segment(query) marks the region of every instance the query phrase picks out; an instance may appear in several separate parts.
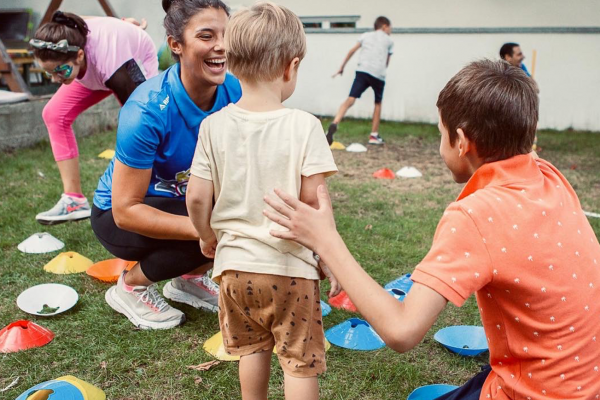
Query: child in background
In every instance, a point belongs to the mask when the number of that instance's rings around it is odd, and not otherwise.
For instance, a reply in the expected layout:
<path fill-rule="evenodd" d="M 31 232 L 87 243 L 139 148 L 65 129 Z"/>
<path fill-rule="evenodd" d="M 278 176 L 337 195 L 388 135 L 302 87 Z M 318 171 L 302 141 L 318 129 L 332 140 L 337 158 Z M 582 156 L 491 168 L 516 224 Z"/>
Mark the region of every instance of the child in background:
<path fill-rule="evenodd" d="M 378 134 L 381 111 L 381 107 L 387 67 L 392 54 L 393 42 L 390 36 L 392 27 L 390 20 L 383 16 L 379 16 L 374 23 L 375 31 L 364 33 L 354 47 L 351 48 L 338 72 L 332 76 L 342 75 L 346 64 L 356 51 L 360 49 L 355 79 L 351 88 L 349 96 L 340 107 L 338 112 L 328 129 L 327 136 L 330 145 L 333 141 L 333 137 L 340 123 L 348 110 L 355 102 L 370 86 L 374 90 L 375 102 L 372 124 L 372 128 L 368 143 L 375 145 L 381 145 L 385 142 Z"/>
<path fill-rule="evenodd" d="M 306 206 L 278 191 L 288 206 L 266 199 L 281 215 L 266 213 L 290 231 L 272 231 L 276 237 L 293 239 L 315 251 L 337 277 L 358 310 L 390 347 L 400 352 L 408 351 L 422 340 L 448 302 L 460 307 L 475 293 L 489 347 L 489 365 L 463 386 L 437 399 L 451 400 L 508 399 L 600 399 L 600 333 L 598 319 L 600 312 L 600 245 L 571 185 L 555 167 L 530 153 L 537 126 L 539 105 L 537 84 L 521 70 L 503 61 L 483 60 L 469 64 L 449 81 L 438 97 L 439 129 L 441 134 L 440 155 L 457 183 L 466 183 L 456 201 L 448 206 L 439 223 L 429 252 L 410 276 L 415 283 L 403 302 L 398 302 L 374 281 L 355 261 L 337 232 L 325 190 L 319 187 L 319 210 Z"/>
<path fill-rule="evenodd" d="M 291 96 L 295 88 L 299 64 L 306 52 L 306 40 L 302 24 L 295 14 L 285 8 L 269 3 L 261 3 L 235 14 L 226 28 L 225 39 L 229 69 L 239 78 L 243 89 L 241 100 L 206 118 L 201 125 L 186 196 L 189 215 L 199 233 L 202 252 L 207 256 L 215 258 L 213 277 L 221 286 L 219 301 L 219 320 L 227 354 L 241 356 L 239 371 L 243 399 L 267 399 L 272 349 L 276 346 L 280 364 L 284 371 L 286 399 L 317 399 L 319 394 L 317 376 L 326 370 L 324 340 L 321 318 L 319 283 L 320 269 L 310 250 L 293 242 L 274 238 L 269 235 L 269 230 L 278 226 L 263 216 L 263 196 L 277 187 L 282 187 L 307 204 L 317 206 L 316 187 L 325 184 L 325 177 L 337 171 L 320 122 L 317 118 L 303 111 L 285 108 L 281 103 Z M 335 280 L 331 278 L 332 296 L 341 290 Z"/>

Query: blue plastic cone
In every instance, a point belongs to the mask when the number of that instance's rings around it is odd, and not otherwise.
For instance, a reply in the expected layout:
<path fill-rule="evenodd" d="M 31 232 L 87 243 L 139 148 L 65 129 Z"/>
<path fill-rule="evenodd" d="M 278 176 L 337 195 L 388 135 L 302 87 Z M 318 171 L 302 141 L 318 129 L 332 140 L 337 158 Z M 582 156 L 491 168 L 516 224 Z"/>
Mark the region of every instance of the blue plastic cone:
<path fill-rule="evenodd" d="M 406 274 L 386 284 L 384 288 L 387 289 L 398 289 L 408 294 L 408 293 L 411 288 L 414 282 L 410 279 L 411 275 L 412 274 Z"/>
<path fill-rule="evenodd" d="M 434 335 L 434 339 L 453 352 L 463 356 L 476 356 L 488 350 L 488 345 L 484 330 L 484 328 L 479 326 L 450 326 L 452 327 L 443 328 Z"/>
<path fill-rule="evenodd" d="M 428 385 L 420 387 L 416 389 L 408 396 L 407 400 L 433 400 L 459 387 L 453 385 L 439 384 L 435 384 L 433 385 Z"/>
<path fill-rule="evenodd" d="M 384 347 L 385 343 L 366 321 L 356 318 L 352 318 L 327 330 L 325 333 L 327 340 L 336 346 L 353 350 L 375 350 Z"/>
<path fill-rule="evenodd" d="M 328 304 L 321 300 L 320 304 L 321 302 L 322 317 L 324 317 L 330 314 L 332 310 L 331 306 L 328 305 Z"/>

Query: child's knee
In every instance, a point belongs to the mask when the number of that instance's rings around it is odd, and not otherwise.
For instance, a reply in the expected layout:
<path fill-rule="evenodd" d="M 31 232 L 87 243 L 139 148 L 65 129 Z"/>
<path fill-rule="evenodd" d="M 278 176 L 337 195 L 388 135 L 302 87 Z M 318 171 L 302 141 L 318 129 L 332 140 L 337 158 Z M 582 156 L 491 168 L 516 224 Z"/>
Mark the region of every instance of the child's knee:
<path fill-rule="evenodd" d="M 57 107 L 53 106 L 53 102 L 51 101 L 46 104 L 43 110 L 42 115 L 43 121 L 47 127 L 58 127 L 62 128 L 62 124 L 65 122 L 65 117 L 60 111 Z M 53 130 L 49 129 L 50 133 Z"/>

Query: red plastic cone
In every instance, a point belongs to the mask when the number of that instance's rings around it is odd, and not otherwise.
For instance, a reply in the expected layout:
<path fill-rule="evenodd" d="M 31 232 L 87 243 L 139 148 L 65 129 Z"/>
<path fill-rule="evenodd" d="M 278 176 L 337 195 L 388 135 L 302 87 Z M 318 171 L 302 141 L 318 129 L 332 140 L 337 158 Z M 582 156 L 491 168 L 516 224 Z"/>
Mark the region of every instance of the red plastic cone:
<path fill-rule="evenodd" d="M 380 179 L 393 179 L 395 178 L 395 174 L 392 170 L 385 168 L 383 168 L 373 173 L 373 177 Z"/>
<path fill-rule="evenodd" d="M 30 348 L 43 346 L 49 343 L 54 337 L 54 333 L 47 329 L 30 321 L 24 320 L 20 320 L 10 324 L 1 330 L 0 331 L 0 352 L 5 353 L 18 352 Z"/>
<path fill-rule="evenodd" d="M 357 309 L 348 296 L 345 291 L 341 291 L 338 295 L 329 299 L 329 304 L 335 308 L 347 310 L 353 312 L 357 312 Z"/>

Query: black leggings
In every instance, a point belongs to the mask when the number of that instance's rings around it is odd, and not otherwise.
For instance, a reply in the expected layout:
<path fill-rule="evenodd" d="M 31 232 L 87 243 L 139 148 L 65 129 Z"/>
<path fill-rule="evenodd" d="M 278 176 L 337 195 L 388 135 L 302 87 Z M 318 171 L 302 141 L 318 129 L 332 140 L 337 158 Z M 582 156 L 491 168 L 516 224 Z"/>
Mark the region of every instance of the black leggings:
<path fill-rule="evenodd" d="M 198 241 L 192 240 L 166 240 L 156 239 L 120 229 L 115 223 L 113 216 L 112 209 L 106 210 L 101 210 L 94 205 L 91 214 L 91 226 L 99 241 L 110 253 L 119 258 L 130 261 L 138 261 L 144 274 L 150 281 L 157 282 L 176 277 L 190 272 L 211 261 L 202 255 Z M 144 203 L 152 207 L 171 214 L 188 216 L 185 202 L 174 198 L 156 197 L 146 197 Z"/>

